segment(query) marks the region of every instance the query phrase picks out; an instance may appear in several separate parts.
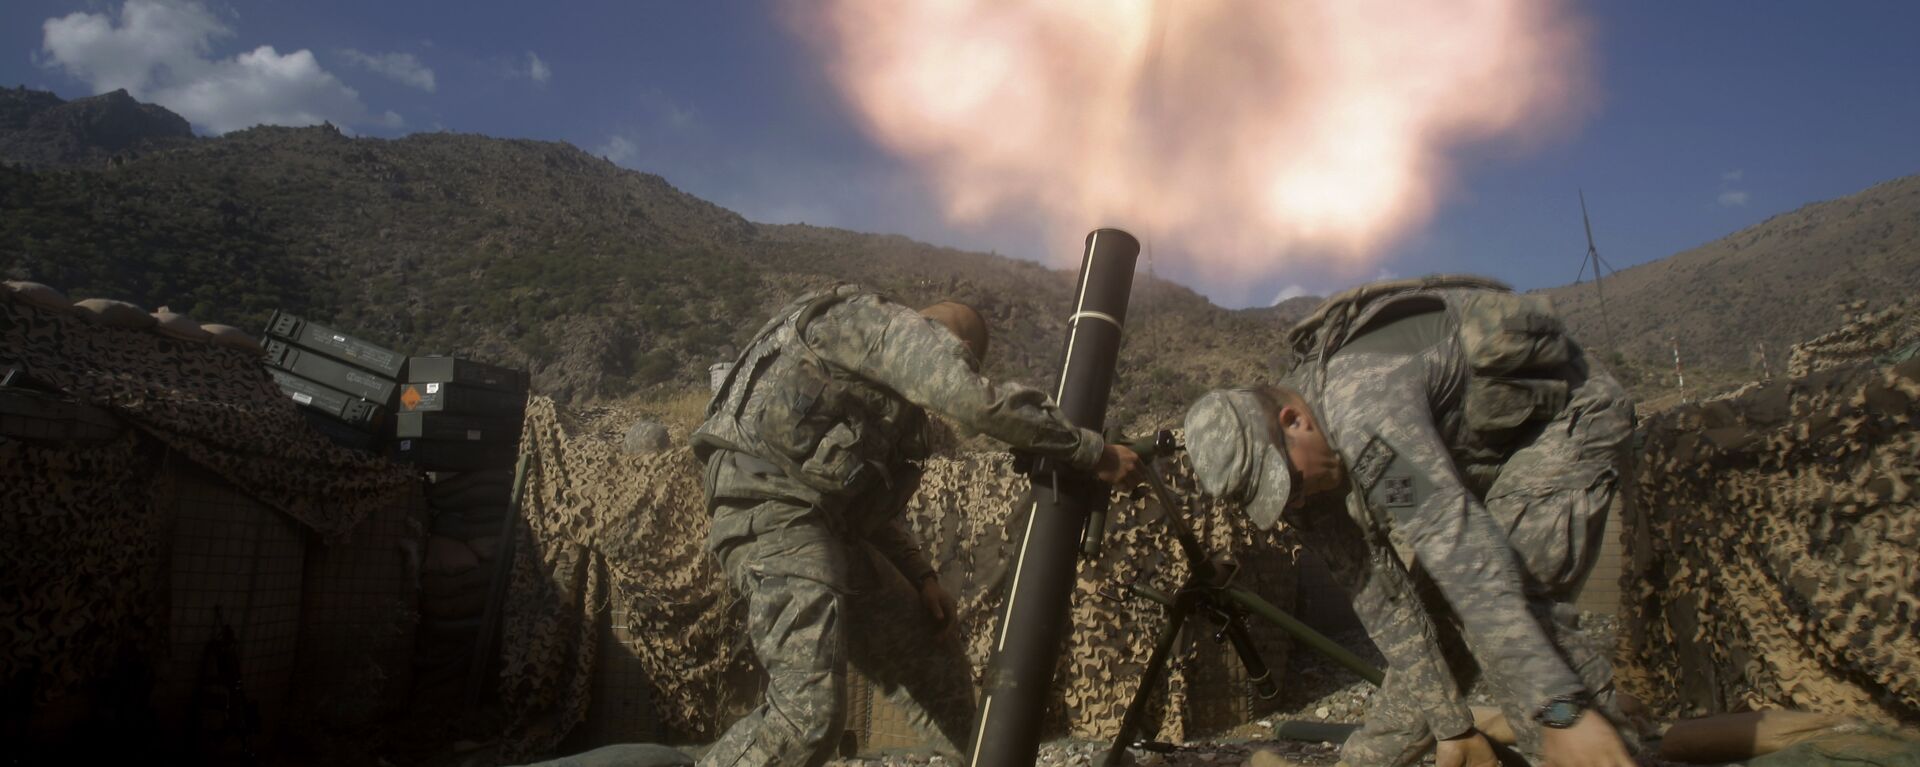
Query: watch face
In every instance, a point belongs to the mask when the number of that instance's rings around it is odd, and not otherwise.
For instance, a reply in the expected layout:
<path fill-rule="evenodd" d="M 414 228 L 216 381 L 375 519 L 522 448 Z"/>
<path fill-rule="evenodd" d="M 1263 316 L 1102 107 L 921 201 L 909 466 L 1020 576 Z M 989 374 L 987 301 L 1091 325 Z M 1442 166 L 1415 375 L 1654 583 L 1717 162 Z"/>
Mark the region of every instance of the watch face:
<path fill-rule="evenodd" d="M 1582 712 L 1583 708 L 1579 703 L 1568 700 L 1554 700 L 1541 710 L 1540 721 L 1545 726 L 1564 729 L 1572 726 Z"/>

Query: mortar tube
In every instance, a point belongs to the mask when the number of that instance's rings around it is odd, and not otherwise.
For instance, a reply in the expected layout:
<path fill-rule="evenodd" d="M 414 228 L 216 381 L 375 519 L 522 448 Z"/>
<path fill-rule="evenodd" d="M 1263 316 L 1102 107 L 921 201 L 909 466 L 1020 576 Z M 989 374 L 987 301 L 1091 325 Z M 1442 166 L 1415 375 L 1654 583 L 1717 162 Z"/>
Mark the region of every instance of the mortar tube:
<path fill-rule="evenodd" d="M 1025 528 L 992 648 L 992 659 L 969 750 L 973 767 L 1008 767 L 1034 764 L 1069 614 L 1079 548 L 1090 508 L 1104 508 L 1112 489 L 1090 476 L 1048 460 L 1038 462 L 1029 474 L 1032 485 L 1024 504 Z M 1140 244 L 1133 236 L 1117 229 L 1099 229 L 1088 235 L 1062 360 L 1059 384 L 1054 397 L 1065 419 L 1082 428 L 1102 432 Z"/>

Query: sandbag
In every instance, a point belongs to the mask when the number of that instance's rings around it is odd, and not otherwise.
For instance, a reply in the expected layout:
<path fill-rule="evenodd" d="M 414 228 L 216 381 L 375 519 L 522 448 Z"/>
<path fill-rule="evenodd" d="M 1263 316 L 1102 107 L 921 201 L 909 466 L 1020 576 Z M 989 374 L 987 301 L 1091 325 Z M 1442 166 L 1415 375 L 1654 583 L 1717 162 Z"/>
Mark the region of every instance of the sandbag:
<path fill-rule="evenodd" d="M 487 594 L 485 590 L 470 590 L 466 592 L 429 599 L 421 599 L 420 606 L 421 613 L 429 618 L 446 621 L 458 621 L 482 616 L 485 607 Z"/>
<path fill-rule="evenodd" d="M 484 594 L 488 589 L 491 578 L 491 568 L 476 568 L 454 575 L 435 573 L 424 573 L 421 579 L 423 599 L 446 599 L 456 597 L 470 591 L 478 592 Z"/>
<path fill-rule="evenodd" d="M 134 304 L 122 301 L 95 298 L 77 302 L 72 305 L 79 316 L 97 325 L 129 329 L 148 329 L 158 324 L 156 318 Z"/>
<path fill-rule="evenodd" d="M 240 329 L 229 325 L 215 323 L 200 325 L 201 329 L 208 333 L 212 343 L 258 354 L 263 352 L 262 348 L 256 339 Z"/>
<path fill-rule="evenodd" d="M 488 535 L 466 541 L 467 545 L 482 562 L 490 562 L 498 552 L 502 536 L 496 535 Z"/>
<path fill-rule="evenodd" d="M 428 491 L 433 494 L 449 494 L 458 492 L 478 484 L 494 484 L 510 487 L 513 477 L 513 468 L 500 468 L 466 472 L 430 472 L 431 485 Z"/>
<path fill-rule="evenodd" d="M 461 510 L 475 507 L 494 506 L 502 506 L 509 501 L 511 494 L 511 485 L 504 483 L 469 484 L 457 490 L 441 491 L 436 488 L 429 491 L 429 504 L 435 508 L 446 510 Z"/>
<path fill-rule="evenodd" d="M 207 342 L 211 340 L 212 335 L 191 318 L 163 307 L 151 314 L 156 321 L 155 331 L 165 336 L 182 340 Z"/>
<path fill-rule="evenodd" d="M 443 512 L 435 516 L 431 526 L 431 533 L 463 541 L 470 541 L 489 536 L 498 536 L 502 531 L 502 520 L 504 513 L 504 508 L 497 510 L 486 509 L 451 512 Z"/>
<path fill-rule="evenodd" d="M 478 567 L 479 561 L 475 552 L 465 542 L 440 535 L 429 535 L 427 542 L 427 553 L 423 567 L 423 572 L 444 575 L 458 575 Z"/>
<path fill-rule="evenodd" d="M 54 312 L 69 312 L 73 310 L 73 303 L 61 292 L 44 284 L 22 281 L 6 281 L 5 285 L 14 299 L 28 305 Z"/>

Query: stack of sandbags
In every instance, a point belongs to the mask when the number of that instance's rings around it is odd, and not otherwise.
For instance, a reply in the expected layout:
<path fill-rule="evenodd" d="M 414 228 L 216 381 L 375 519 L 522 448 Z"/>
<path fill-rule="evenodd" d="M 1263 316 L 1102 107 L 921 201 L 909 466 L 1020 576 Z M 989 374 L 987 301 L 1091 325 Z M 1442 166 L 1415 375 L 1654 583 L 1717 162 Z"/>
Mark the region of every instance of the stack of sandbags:
<path fill-rule="evenodd" d="M 433 473 L 427 490 L 432 519 L 423 563 L 420 606 L 422 621 L 416 660 L 419 685 L 424 692 L 453 691 L 463 684 L 483 627 L 489 594 L 496 574 L 501 569 L 503 536 L 510 514 L 513 472 L 509 467 L 462 473 Z"/>

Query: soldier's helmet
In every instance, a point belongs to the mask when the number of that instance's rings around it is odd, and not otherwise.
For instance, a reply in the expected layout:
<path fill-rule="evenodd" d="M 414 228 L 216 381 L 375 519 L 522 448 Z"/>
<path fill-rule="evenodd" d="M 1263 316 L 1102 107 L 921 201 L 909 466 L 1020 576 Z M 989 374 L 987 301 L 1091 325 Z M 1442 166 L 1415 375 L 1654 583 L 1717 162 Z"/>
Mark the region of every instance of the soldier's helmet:
<path fill-rule="evenodd" d="M 1269 425 L 1273 416 L 1256 393 L 1245 388 L 1211 391 L 1193 404 L 1187 413 L 1184 424 L 1187 450 L 1201 491 L 1218 499 L 1242 504 L 1249 517 L 1260 529 L 1271 529 L 1278 521 L 1289 500 L 1292 489 L 1292 476 L 1283 445 L 1277 444 Z"/>

